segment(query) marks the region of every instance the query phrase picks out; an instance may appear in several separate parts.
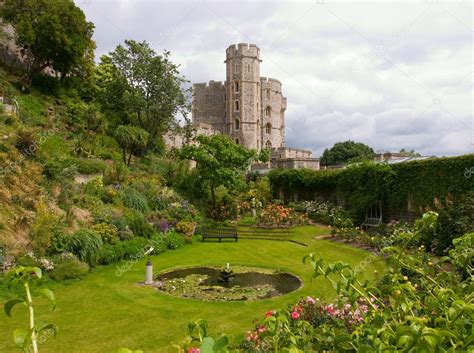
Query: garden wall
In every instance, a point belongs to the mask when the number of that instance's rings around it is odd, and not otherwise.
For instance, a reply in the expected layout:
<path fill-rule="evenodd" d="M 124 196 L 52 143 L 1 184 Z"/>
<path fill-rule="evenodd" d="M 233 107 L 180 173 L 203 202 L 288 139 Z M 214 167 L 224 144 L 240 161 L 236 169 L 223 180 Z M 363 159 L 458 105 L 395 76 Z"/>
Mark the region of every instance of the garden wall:
<path fill-rule="evenodd" d="M 444 204 L 457 198 L 461 198 L 470 191 L 474 191 L 474 154 L 459 157 L 441 158 L 390 165 L 386 164 L 365 163 L 351 166 L 345 169 L 333 171 L 329 170 L 317 171 L 305 169 L 293 170 L 278 169 L 270 172 L 269 177 L 274 197 L 286 202 L 293 201 L 308 200 L 329 201 L 337 205 L 343 206 L 354 214 L 357 220 L 364 220 L 366 209 L 381 202 L 385 222 L 392 219 L 411 219 L 424 211 Z"/>

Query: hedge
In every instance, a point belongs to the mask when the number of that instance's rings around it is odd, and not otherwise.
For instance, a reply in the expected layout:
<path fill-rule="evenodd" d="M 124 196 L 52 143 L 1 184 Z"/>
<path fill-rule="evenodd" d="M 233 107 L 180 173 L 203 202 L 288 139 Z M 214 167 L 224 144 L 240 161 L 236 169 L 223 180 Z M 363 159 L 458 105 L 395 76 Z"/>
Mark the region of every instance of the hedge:
<path fill-rule="evenodd" d="M 393 213 L 409 211 L 408 202 L 412 206 L 409 208 L 415 212 L 430 208 L 439 202 L 443 203 L 447 199 L 461 197 L 474 189 L 474 174 L 470 176 L 470 171 L 474 166 L 474 154 L 464 156 L 423 160 L 396 164 L 376 163 L 370 162 L 351 165 L 345 169 L 335 170 L 283 169 L 272 170 L 269 174 L 270 183 L 274 197 L 287 201 L 294 200 L 313 200 L 330 201 L 344 206 L 359 219 L 364 217 L 366 209 L 380 202 L 385 210 L 389 210 Z"/>

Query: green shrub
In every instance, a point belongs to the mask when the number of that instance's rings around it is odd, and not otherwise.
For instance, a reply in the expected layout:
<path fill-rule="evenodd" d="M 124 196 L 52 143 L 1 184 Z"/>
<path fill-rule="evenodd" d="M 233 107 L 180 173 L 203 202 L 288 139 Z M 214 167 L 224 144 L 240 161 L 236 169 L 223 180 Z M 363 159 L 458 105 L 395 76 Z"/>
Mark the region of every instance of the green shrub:
<path fill-rule="evenodd" d="M 77 166 L 79 173 L 86 174 L 93 174 L 103 172 L 106 168 L 106 164 L 103 160 L 97 159 L 92 159 L 76 158 L 73 163 Z"/>
<path fill-rule="evenodd" d="M 80 260 L 85 262 L 92 266 L 93 266 L 97 263 L 101 249 L 103 243 L 100 236 L 94 232 L 85 229 L 81 229 L 73 233 L 74 234 L 65 235 L 58 240 L 59 241 L 64 251 L 70 252 L 77 256 Z"/>
<path fill-rule="evenodd" d="M 93 231 L 99 235 L 104 243 L 107 244 L 114 244 L 118 242 L 119 240 L 118 230 L 116 226 L 112 224 L 102 223 L 98 224 L 97 224 L 92 227 Z"/>
<path fill-rule="evenodd" d="M 149 209 L 146 198 L 139 192 L 135 189 L 131 187 L 127 187 L 124 191 L 123 196 L 123 201 L 124 205 L 128 207 L 136 210 L 142 213 L 146 213 Z"/>
<path fill-rule="evenodd" d="M 115 161 L 112 165 L 108 165 L 105 170 L 103 178 L 106 185 L 115 184 L 119 184 L 124 182 L 129 174 L 129 171 L 127 166 L 121 161 Z"/>
<path fill-rule="evenodd" d="M 177 249 L 185 245 L 185 241 L 184 237 L 180 234 L 176 232 L 173 231 L 166 234 L 165 239 L 167 248 L 173 250 Z"/>
<path fill-rule="evenodd" d="M 108 244 L 104 245 L 101 251 L 99 259 L 99 263 L 105 265 L 123 260 L 132 260 L 142 258 L 145 252 L 151 247 L 155 248 L 151 254 L 160 254 L 166 250 L 166 244 L 162 237 L 157 236 L 152 239 L 147 239 L 139 237 L 129 240 L 119 242 L 115 244 Z"/>
<path fill-rule="evenodd" d="M 142 214 L 136 211 L 132 211 L 125 215 L 126 223 L 135 236 L 150 238 L 155 235 L 155 231 L 152 225 L 150 225 Z"/>
<path fill-rule="evenodd" d="M 38 205 L 33 223 L 31 226 L 29 236 L 30 237 L 32 250 L 37 254 L 41 256 L 45 254 L 51 245 L 54 235 L 61 232 L 61 223 L 60 219 L 52 210 L 48 208 L 47 204 L 42 201 L 40 201 Z"/>
<path fill-rule="evenodd" d="M 16 137 L 15 142 L 15 146 L 24 156 L 31 157 L 36 154 L 38 148 L 38 144 L 35 130 L 19 130 Z"/>
<path fill-rule="evenodd" d="M 54 256 L 52 260 L 54 264 L 54 268 L 52 271 L 48 272 L 48 276 L 53 280 L 60 281 L 68 279 L 72 279 L 81 278 L 89 272 L 89 268 L 88 264 L 81 261 L 72 253 L 62 253 L 62 254 Z"/>

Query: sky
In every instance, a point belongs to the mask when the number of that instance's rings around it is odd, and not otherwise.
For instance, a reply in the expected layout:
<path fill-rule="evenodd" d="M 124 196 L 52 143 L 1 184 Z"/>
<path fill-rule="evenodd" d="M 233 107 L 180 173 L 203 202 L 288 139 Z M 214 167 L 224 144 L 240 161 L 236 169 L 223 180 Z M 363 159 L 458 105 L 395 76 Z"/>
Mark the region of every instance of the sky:
<path fill-rule="evenodd" d="M 236 43 L 254 43 L 261 49 L 261 76 L 276 78 L 282 82 L 283 94 L 289 99 L 286 114 L 286 146 L 311 149 L 316 157 L 336 142 L 351 140 L 366 143 L 376 151 L 398 151 L 402 148 L 415 150 L 424 155 L 450 156 L 474 152 L 473 81 L 473 39 L 472 2 L 464 0 L 427 0 L 388 2 L 382 1 L 342 1 L 320 0 L 297 2 L 289 1 L 107 0 L 75 0 L 76 4 L 85 12 L 87 19 L 95 24 L 96 58 L 108 53 L 126 39 L 147 40 L 157 52 L 169 50 L 175 63 L 180 64 L 181 73 L 191 82 L 225 81 L 225 48 Z"/>

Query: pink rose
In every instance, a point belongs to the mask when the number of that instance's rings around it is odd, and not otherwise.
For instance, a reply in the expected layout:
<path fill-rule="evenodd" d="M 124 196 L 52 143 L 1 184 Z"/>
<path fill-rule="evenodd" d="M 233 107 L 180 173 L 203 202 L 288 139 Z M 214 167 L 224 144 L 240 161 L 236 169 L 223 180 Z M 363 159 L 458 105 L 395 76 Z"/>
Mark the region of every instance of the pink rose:
<path fill-rule="evenodd" d="M 306 301 L 308 304 L 315 304 L 315 300 L 310 296 L 307 296 Z"/>
<path fill-rule="evenodd" d="M 291 315 L 292 319 L 295 320 L 299 318 L 300 317 L 300 313 L 296 312 L 298 311 L 293 311 Z"/>

